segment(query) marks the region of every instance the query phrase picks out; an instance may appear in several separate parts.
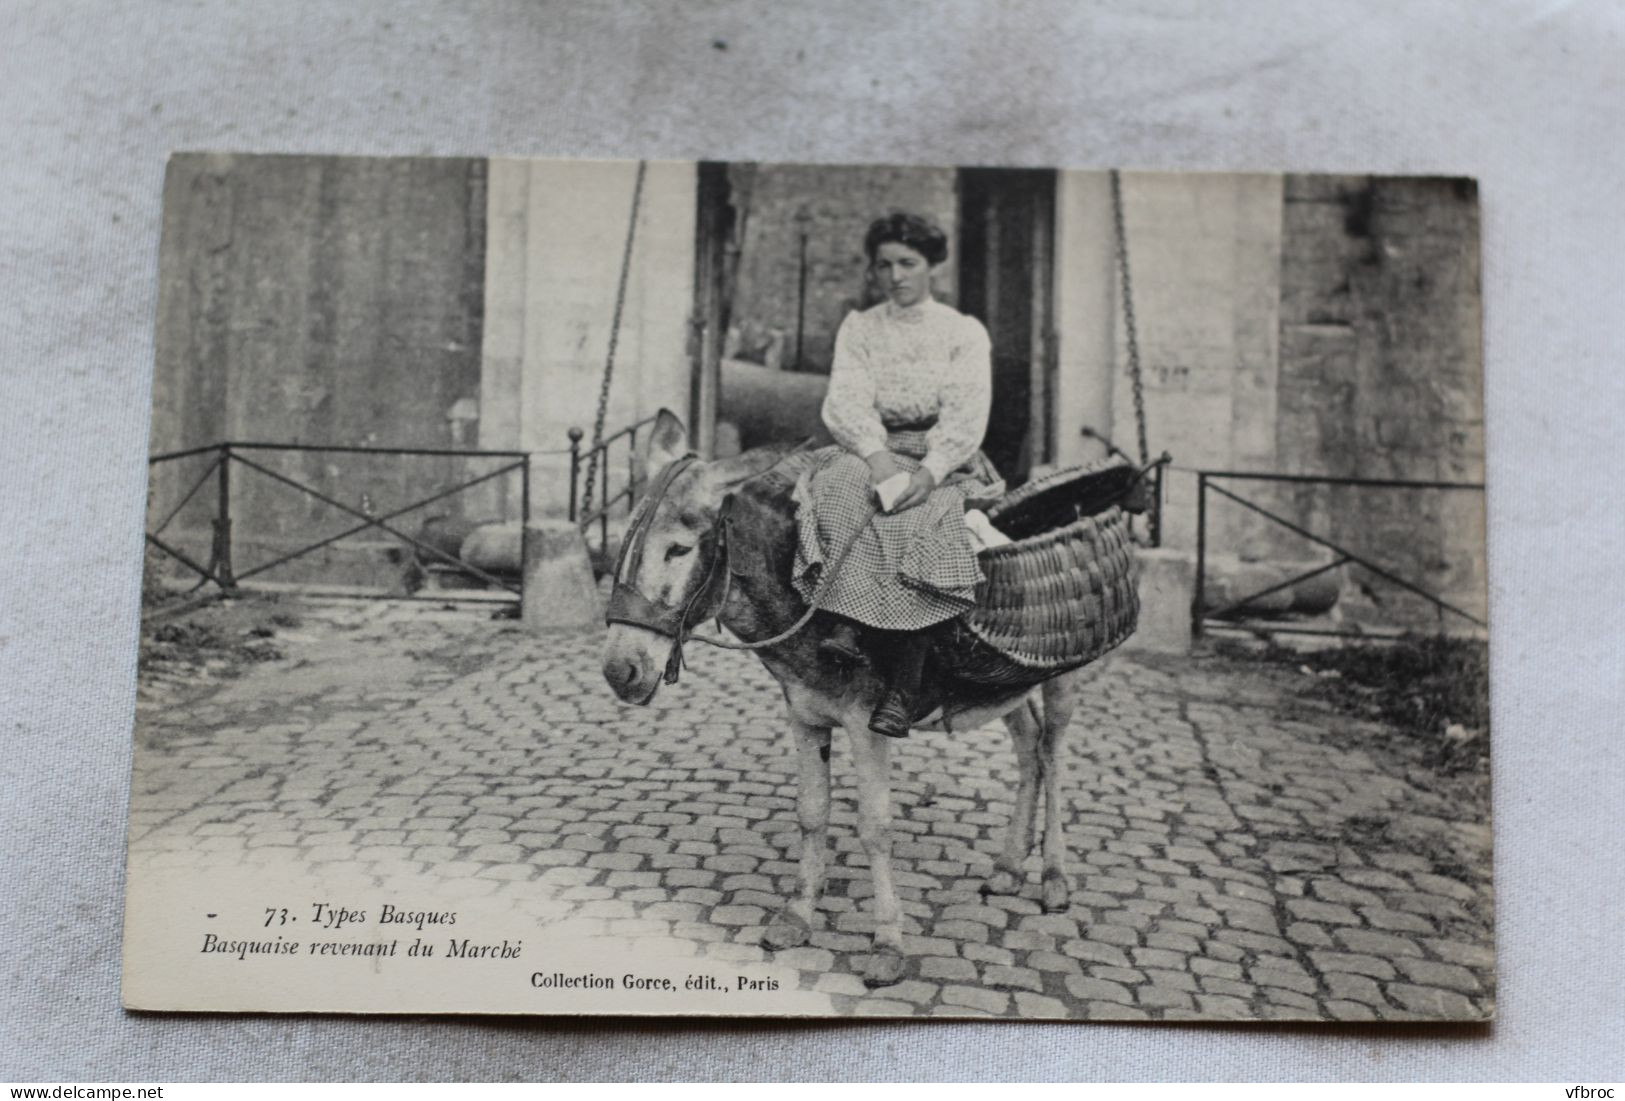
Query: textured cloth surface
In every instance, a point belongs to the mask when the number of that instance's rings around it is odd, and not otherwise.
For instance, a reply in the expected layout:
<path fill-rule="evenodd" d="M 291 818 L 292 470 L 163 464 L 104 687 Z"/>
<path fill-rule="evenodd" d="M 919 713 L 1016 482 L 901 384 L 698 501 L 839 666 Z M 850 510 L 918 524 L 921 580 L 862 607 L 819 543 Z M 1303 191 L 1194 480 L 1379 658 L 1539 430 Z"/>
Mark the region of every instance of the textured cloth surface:
<path fill-rule="evenodd" d="M 863 458 L 887 446 L 887 425 L 936 421 L 924 434 L 924 450 L 910 451 L 941 485 L 980 448 L 987 427 L 991 397 L 991 352 L 988 334 L 979 321 L 933 299 L 902 309 L 889 301 L 846 317 L 837 334 L 829 387 L 822 409 L 824 421 L 835 441 Z"/>
<path fill-rule="evenodd" d="M 817 464 L 799 480 L 796 489 L 798 542 L 794 583 L 798 593 L 824 610 L 871 626 L 891 630 L 918 630 L 957 616 L 975 605 L 975 589 L 982 576 L 964 519 L 967 501 L 978 504 L 1002 493 L 1002 482 L 983 455 L 948 473 L 923 504 L 890 514 L 877 510 L 867 462 L 839 447 L 824 448 Z M 891 433 L 888 446 L 910 474 L 921 465 L 921 433 Z"/>
<path fill-rule="evenodd" d="M 0 924 L 7 941 L 7 979 L 0 994 L 0 1078 L 25 1080 L 791 1078 L 1620 1080 L 1625 1070 L 1617 1023 L 1625 1016 L 1625 851 L 1620 704 L 1625 698 L 1624 488 L 1603 473 L 1624 469 L 1625 317 L 1616 300 L 1625 229 L 1616 204 L 1625 169 L 1625 17 L 1617 4 L 1467 0 L 1429 4 L 1204 3 L 951 2 L 920 10 L 852 2 L 812 5 L 467 3 L 134 5 L 66 0 L 0 8 L 6 122 L 0 131 L 0 501 L 5 501 L 0 659 L 6 798 L 0 801 Z M 165 156 L 173 149 L 459 155 L 612 156 L 1462 174 L 1480 178 L 1484 217 L 1499 1022 L 1491 1029 L 1313 1028 L 561 1020 L 407 1020 L 125 1015 L 118 1008 L 122 884 L 161 190 Z"/>

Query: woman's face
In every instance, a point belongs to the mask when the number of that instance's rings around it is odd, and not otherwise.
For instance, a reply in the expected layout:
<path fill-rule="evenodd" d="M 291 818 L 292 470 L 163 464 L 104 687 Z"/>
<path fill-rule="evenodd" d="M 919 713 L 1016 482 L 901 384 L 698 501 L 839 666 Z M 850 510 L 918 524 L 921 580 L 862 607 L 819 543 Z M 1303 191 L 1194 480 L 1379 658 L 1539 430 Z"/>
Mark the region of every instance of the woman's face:
<path fill-rule="evenodd" d="M 931 267 L 921 253 L 900 242 L 885 242 L 877 249 L 872 269 L 881 289 L 898 307 L 914 306 L 930 296 Z"/>

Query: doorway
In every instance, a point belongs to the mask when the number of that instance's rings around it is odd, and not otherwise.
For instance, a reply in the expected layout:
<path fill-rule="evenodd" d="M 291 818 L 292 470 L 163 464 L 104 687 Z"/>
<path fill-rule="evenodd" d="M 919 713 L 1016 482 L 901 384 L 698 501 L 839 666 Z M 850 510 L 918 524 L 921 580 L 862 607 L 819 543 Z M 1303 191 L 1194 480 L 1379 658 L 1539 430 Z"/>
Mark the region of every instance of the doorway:
<path fill-rule="evenodd" d="M 992 342 L 993 404 L 984 450 L 1011 485 L 1025 481 L 1034 465 L 1052 460 L 1055 451 L 1053 406 L 1053 235 L 1056 174 L 1051 170 L 967 168 L 959 173 L 959 309 L 983 321 Z"/>
<path fill-rule="evenodd" d="M 982 321 L 991 337 L 994 401 L 984 449 L 1012 486 L 1026 479 L 1032 466 L 1054 458 L 1052 331 L 1053 235 L 1056 174 L 1049 170 L 728 164 L 706 163 L 700 168 L 696 258 L 696 320 L 691 413 L 704 451 L 713 440 L 722 453 L 779 440 L 822 435 L 819 414 L 835 333 L 846 313 L 873 304 L 861 242 L 870 220 L 893 209 L 918 212 L 941 225 L 955 246 L 934 287 L 940 298 Z"/>

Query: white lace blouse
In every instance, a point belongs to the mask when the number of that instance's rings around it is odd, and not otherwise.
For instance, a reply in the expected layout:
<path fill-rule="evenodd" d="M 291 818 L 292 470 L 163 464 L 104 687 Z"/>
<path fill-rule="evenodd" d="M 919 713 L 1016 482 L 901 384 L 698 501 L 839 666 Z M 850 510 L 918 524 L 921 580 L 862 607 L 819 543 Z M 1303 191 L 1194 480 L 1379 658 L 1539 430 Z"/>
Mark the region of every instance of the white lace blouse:
<path fill-rule="evenodd" d="M 894 427 L 937 418 L 926 434 L 927 452 L 921 462 L 941 485 L 946 475 L 972 457 L 983 441 L 990 411 L 991 393 L 990 340 L 981 322 L 929 298 L 915 307 L 901 308 L 888 301 L 870 309 L 849 314 L 838 331 L 828 392 L 822 410 L 823 420 L 837 443 L 862 458 L 887 448 L 888 423 Z"/>

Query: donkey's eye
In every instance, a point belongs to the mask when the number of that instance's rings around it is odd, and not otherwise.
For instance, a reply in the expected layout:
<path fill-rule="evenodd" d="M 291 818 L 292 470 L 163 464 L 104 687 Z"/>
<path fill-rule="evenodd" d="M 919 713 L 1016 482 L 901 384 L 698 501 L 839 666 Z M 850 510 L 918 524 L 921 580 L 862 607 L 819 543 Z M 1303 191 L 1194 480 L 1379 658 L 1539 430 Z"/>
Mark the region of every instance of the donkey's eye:
<path fill-rule="evenodd" d="M 665 553 L 665 560 L 670 561 L 688 554 L 693 550 L 692 546 L 677 544 L 672 544 L 667 549 Z"/>

